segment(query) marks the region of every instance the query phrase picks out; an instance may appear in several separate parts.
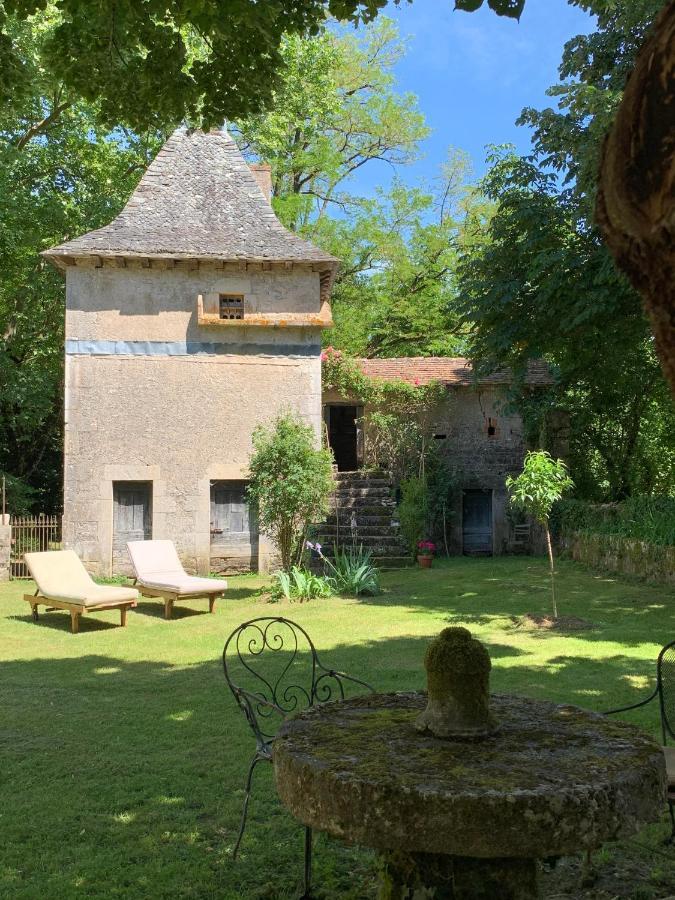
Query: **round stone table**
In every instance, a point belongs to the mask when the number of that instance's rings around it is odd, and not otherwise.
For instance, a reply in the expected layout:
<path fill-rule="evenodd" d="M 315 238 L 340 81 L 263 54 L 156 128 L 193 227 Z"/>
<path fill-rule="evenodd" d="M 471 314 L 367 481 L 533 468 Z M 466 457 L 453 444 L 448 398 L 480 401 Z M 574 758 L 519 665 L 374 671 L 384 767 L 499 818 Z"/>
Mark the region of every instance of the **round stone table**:
<path fill-rule="evenodd" d="M 659 818 L 665 798 L 665 770 L 662 750 L 654 741 L 624 723 L 577 708 L 512 696 L 492 695 L 490 705 L 500 730 L 483 741 L 446 740 L 416 732 L 414 722 L 426 705 L 426 695 L 421 693 L 374 694 L 312 707 L 284 723 L 275 742 L 273 756 L 276 786 L 282 802 L 300 822 L 342 839 L 375 848 L 382 854 L 381 898 L 451 898 L 455 900 L 526 900 L 538 897 L 538 858 L 571 854 L 634 833 L 642 823 Z"/>

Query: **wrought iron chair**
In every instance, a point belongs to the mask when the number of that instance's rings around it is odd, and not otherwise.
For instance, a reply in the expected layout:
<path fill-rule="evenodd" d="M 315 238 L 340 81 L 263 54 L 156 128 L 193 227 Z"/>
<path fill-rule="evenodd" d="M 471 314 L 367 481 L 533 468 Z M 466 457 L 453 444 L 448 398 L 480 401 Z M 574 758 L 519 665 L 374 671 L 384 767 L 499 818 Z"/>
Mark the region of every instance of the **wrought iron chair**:
<path fill-rule="evenodd" d="M 360 687 L 372 692 L 373 688 L 365 682 L 322 665 L 310 637 L 300 625 L 282 617 L 261 617 L 242 623 L 228 638 L 223 649 L 223 664 L 226 681 L 255 736 L 256 749 L 250 763 L 245 785 L 245 796 L 240 827 L 233 854 L 236 858 L 245 829 L 253 774 L 258 762 L 272 760 L 272 747 L 278 727 L 289 714 L 317 703 L 345 699 L 347 686 Z M 304 889 L 303 898 L 310 898 L 311 883 L 312 829 L 305 827 Z M 263 655 L 268 659 L 273 658 L 274 671 L 260 672 L 258 664 Z"/>
<path fill-rule="evenodd" d="M 675 640 L 662 647 L 657 658 L 656 669 L 656 685 L 652 693 L 642 701 L 623 707 L 610 710 L 604 714 L 610 715 L 640 708 L 658 698 L 660 713 L 662 736 L 667 775 L 667 799 L 671 822 L 671 834 L 667 842 L 672 843 L 675 838 L 675 747 L 667 746 L 669 740 L 675 740 Z"/>

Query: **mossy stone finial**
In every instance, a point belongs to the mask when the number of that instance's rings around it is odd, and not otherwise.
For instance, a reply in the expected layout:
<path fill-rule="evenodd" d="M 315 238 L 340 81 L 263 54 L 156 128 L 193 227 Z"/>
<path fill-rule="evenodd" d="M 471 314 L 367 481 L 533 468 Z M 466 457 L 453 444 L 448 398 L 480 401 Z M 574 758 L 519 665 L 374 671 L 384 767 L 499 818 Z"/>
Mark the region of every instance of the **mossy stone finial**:
<path fill-rule="evenodd" d="M 426 709 L 416 720 L 415 727 L 419 732 L 430 732 L 438 737 L 450 739 L 475 739 L 488 736 L 496 730 L 496 723 L 490 712 L 489 678 L 491 663 L 489 655 L 482 643 L 473 638 L 469 630 L 461 627 L 445 628 L 428 646 L 424 662 L 427 674 L 428 702 Z"/>

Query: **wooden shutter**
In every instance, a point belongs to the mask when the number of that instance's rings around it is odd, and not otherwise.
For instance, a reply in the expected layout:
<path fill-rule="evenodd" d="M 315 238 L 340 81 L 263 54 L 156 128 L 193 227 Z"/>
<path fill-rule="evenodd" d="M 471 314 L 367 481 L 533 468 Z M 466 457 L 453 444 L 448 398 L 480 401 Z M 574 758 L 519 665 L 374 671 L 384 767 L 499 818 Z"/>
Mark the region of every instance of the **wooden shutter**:
<path fill-rule="evenodd" d="M 211 529 L 214 539 L 230 536 L 243 537 L 248 537 L 251 530 L 249 505 L 246 500 L 245 490 L 246 486 L 245 482 L 213 482 L 211 489 Z"/>

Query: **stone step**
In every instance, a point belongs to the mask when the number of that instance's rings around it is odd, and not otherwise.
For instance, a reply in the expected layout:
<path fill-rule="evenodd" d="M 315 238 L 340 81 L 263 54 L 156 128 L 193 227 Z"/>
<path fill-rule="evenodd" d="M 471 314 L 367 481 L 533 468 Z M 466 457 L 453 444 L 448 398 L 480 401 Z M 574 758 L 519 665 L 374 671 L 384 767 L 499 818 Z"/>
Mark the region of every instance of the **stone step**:
<path fill-rule="evenodd" d="M 394 536 L 399 534 L 398 528 L 392 525 L 390 521 L 386 521 L 380 524 L 358 524 L 355 533 L 358 537 L 375 535 L 384 536 Z M 324 536 L 334 536 L 339 533 L 341 540 L 351 540 L 351 528 L 341 523 L 339 529 L 336 523 L 326 523 L 318 526 L 317 532 Z"/>
<path fill-rule="evenodd" d="M 384 488 L 391 489 L 391 482 L 385 478 L 360 478 L 347 480 L 337 479 L 337 490 L 341 491 L 353 488 Z"/>
<path fill-rule="evenodd" d="M 334 492 L 334 496 L 341 498 L 363 497 L 378 498 L 392 498 L 391 489 L 387 486 L 351 486 L 347 487 L 340 487 Z"/>
<path fill-rule="evenodd" d="M 325 522 L 326 525 L 333 527 L 339 522 L 341 530 L 351 530 L 352 512 L 356 513 L 355 518 L 357 530 L 362 528 L 371 526 L 380 527 L 394 527 L 398 528 L 398 523 L 394 526 L 392 520 L 392 515 L 390 510 L 385 510 L 376 515 L 361 515 L 359 510 L 340 509 L 338 515 L 332 513 L 327 516 Z"/>
<path fill-rule="evenodd" d="M 390 514 L 395 510 L 396 505 L 393 500 L 384 498 L 360 497 L 343 497 L 337 498 L 333 497 L 330 502 L 330 509 L 348 510 L 353 509 L 358 510 L 357 514 L 368 515 L 380 515 L 387 512 Z"/>
<path fill-rule="evenodd" d="M 381 480 L 388 481 L 387 474 L 380 470 L 369 471 L 361 469 L 362 470 L 348 471 L 338 471 L 335 476 L 338 481 L 345 482 L 363 480 Z"/>
<path fill-rule="evenodd" d="M 378 536 L 368 536 L 364 537 L 358 537 L 355 541 L 349 540 L 343 540 L 339 543 L 343 549 L 362 546 L 364 550 L 370 550 L 376 555 L 399 555 L 405 552 L 406 546 L 405 541 L 394 538 L 385 538 Z M 318 535 L 315 539 L 322 547 L 322 551 L 325 556 L 331 556 L 333 552 L 334 539 L 329 536 Z"/>

